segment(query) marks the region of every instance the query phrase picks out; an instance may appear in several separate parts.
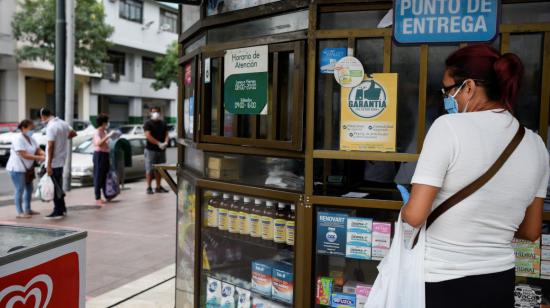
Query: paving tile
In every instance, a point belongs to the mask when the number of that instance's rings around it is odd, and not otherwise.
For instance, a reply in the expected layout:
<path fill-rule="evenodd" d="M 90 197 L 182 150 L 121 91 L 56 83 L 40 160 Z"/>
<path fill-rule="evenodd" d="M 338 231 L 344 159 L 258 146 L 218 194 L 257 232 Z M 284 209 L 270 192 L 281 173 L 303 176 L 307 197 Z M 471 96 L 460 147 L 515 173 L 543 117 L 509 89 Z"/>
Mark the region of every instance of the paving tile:
<path fill-rule="evenodd" d="M 38 227 L 84 230 L 88 232 L 87 245 L 86 294 L 93 297 L 114 289 L 140 277 L 156 271 L 174 262 L 176 237 L 175 236 L 176 227 L 175 216 L 176 196 L 172 193 L 149 196 L 145 194 L 145 182 L 135 182 L 126 185 L 131 189 L 124 190 L 118 198 L 119 202 L 111 203 L 100 209 L 73 210 L 72 207 L 82 205 L 93 205 L 93 188 L 75 189 L 67 193 L 68 218 L 58 221 L 48 221 L 39 216 L 26 220 L 15 220 L 15 209 L 13 205 L 0 207 L 0 224 L 24 225 Z M 51 203 L 34 202 L 32 206 L 34 210 L 40 211 L 44 215 L 50 214 L 52 207 Z"/>

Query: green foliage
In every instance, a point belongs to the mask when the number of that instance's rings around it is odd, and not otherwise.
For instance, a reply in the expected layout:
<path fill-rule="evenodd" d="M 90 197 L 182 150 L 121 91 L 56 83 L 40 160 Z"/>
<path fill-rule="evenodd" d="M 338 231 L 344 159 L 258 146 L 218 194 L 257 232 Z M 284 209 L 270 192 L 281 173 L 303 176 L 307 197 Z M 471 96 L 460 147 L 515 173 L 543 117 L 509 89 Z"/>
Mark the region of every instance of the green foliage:
<path fill-rule="evenodd" d="M 169 46 L 165 55 L 156 58 L 154 67 L 155 75 L 155 82 L 151 85 L 155 90 L 159 90 L 163 88 L 169 88 L 172 82 L 177 82 L 178 78 L 178 44 L 176 40 Z"/>
<path fill-rule="evenodd" d="M 12 24 L 15 39 L 23 43 L 17 51 L 17 61 L 29 61 L 40 60 L 47 61 L 53 64 L 55 59 L 55 0 L 23 0 L 20 4 L 21 9 L 15 14 Z M 110 44 L 107 40 L 114 28 L 104 23 L 105 15 L 101 1 L 93 0 L 76 0 L 75 15 L 75 65 L 94 73 L 103 73 L 103 63 L 107 56 L 107 50 Z"/>

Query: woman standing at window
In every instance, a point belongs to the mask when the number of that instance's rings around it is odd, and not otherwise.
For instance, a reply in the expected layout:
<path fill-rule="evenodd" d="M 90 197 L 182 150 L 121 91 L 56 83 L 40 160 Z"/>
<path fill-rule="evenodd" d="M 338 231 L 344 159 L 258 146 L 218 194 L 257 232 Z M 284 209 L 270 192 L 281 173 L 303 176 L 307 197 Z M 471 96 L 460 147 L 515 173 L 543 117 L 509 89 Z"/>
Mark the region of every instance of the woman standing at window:
<path fill-rule="evenodd" d="M 543 206 L 549 174 L 549 159 L 547 150 L 540 136 L 526 128 L 522 141 L 502 167 L 484 186 L 440 216 L 427 230 L 425 256 L 426 308 L 477 307 L 513 307 L 515 279 L 514 264 L 515 257 L 511 244 L 513 237 L 534 241 L 540 237 Z M 412 226 L 418 227 L 424 224 L 430 212 L 448 198 L 479 177 L 494 163 L 517 132 L 520 124 L 511 113 L 516 98 L 523 73 L 523 66 L 519 58 L 513 54 L 500 55 L 497 51 L 487 45 L 469 45 L 457 51 L 447 58 L 442 91 L 445 97 L 445 107 L 450 114 L 438 118 L 429 130 L 412 180 L 413 186 L 410 198 L 402 213 L 403 219 Z"/>
<path fill-rule="evenodd" d="M 105 183 L 110 166 L 109 159 L 109 139 L 114 132 L 106 133 L 109 126 L 108 117 L 106 114 L 101 114 L 97 117 L 96 124 L 97 128 L 92 141 L 94 146 L 93 161 L 94 170 L 93 173 L 94 191 L 95 195 L 96 205 L 101 206 L 105 205 L 105 201 L 101 197 L 101 192 L 105 185 Z"/>
<path fill-rule="evenodd" d="M 5 168 L 9 173 L 15 188 L 15 194 L 14 199 L 17 212 L 17 218 L 29 218 L 33 215 L 40 214 L 31 209 L 31 201 L 33 188 L 34 172 L 34 165 L 35 161 L 44 161 L 44 153 L 40 148 L 32 136 L 34 129 L 34 125 L 32 121 L 28 120 L 22 120 L 18 126 L 18 128 L 21 132 L 13 142 L 11 146 L 9 159 Z"/>

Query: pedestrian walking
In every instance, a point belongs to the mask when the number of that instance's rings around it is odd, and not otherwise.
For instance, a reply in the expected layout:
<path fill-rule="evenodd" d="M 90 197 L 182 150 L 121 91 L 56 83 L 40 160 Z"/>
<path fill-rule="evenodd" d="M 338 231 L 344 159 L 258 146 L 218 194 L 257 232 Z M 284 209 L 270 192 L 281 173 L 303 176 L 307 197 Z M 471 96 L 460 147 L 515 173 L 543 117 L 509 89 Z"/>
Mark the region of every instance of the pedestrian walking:
<path fill-rule="evenodd" d="M 51 176 L 55 186 L 54 203 L 54 208 L 52 213 L 44 218 L 49 219 L 61 219 L 65 217 L 67 212 L 65 201 L 65 194 L 63 190 L 63 170 L 66 159 L 69 152 L 68 140 L 74 138 L 77 134 L 66 122 L 53 115 L 50 110 L 46 108 L 41 108 L 40 113 L 41 120 L 46 126 L 46 135 L 47 139 L 46 152 L 46 173 Z"/>
<path fill-rule="evenodd" d="M 523 73 L 523 65 L 515 54 L 508 53 L 503 55 L 488 45 L 476 44 L 459 49 L 447 58 L 442 90 L 445 107 L 449 114 L 438 118 L 430 128 L 425 140 L 412 181 L 413 186 L 409 201 L 402 211 L 403 220 L 416 228 L 427 222 L 424 262 L 426 308 L 479 307 L 513 307 L 515 282 L 514 251 L 511 244 L 514 237 L 534 241 L 540 238 L 543 204 L 546 195 L 549 175 L 549 157 L 545 144 L 537 133 L 523 127 L 513 115 L 513 105 L 516 100 Z M 453 198 L 461 201 L 454 203 Z"/>
<path fill-rule="evenodd" d="M 151 108 L 150 119 L 145 123 L 144 128 L 146 139 L 147 139 L 145 151 L 145 163 L 147 187 L 147 194 L 160 193 L 166 193 L 169 191 L 161 186 L 161 177 L 159 173 L 154 171 L 154 164 L 159 164 L 166 163 L 166 150 L 169 140 L 168 128 L 165 122 L 161 117 L 159 112 L 160 110 L 156 107 Z M 151 186 L 154 177 L 156 181 L 156 187 L 154 193 Z"/>
<path fill-rule="evenodd" d="M 36 161 L 44 161 L 44 153 L 32 136 L 35 127 L 32 121 L 25 119 L 18 126 L 20 133 L 15 139 L 11 146 L 9 159 L 7 163 L 6 168 L 10 176 L 15 188 L 15 193 L 14 197 L 17 213 L 17 218 L 29 218 L 40 213 L 31 209 L 31 202 L 33 187 L 33 181 L 35 177 L 34 169 Z"/>
<path fill-rule="evenodd" d="M 109 139 L 113 135 L 113 131 L 107 133 L 109 126 L 109 117 L 105 114 L 100 114 L 96 120 L 96 130 L 93 139 L 94 152 L 93 155 L 93 180 L 96 205 L 100 206 L 104 206 L 105 202 L 101 197 L 101 191 L 105 189 L 105 184 L 108 173 L 110 169 L 109 152 Z"/>

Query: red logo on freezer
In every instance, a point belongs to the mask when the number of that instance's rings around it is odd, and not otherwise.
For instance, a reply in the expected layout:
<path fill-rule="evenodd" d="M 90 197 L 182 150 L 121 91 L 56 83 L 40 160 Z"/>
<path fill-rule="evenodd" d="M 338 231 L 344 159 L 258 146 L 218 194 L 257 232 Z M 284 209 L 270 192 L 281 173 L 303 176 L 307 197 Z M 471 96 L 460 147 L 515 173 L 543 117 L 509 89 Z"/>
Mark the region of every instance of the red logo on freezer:
<path fill-rule="evenodd" d="M 70 308 L 79 306 L 79 274 L 78 257 L 77 253 L 73 252 L 25 270 L 0 278 L 0 307 L 13 308 Z"/>

